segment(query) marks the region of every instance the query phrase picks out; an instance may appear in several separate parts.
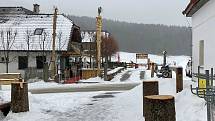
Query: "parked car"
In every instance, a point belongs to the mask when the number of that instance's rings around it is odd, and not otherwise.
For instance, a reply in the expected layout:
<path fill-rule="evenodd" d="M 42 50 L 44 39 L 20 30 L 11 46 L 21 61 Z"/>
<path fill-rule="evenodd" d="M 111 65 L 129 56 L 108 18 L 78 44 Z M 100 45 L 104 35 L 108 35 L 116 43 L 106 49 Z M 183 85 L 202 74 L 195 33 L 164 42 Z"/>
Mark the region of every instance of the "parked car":
<path fill-rule="evenodd" d="M 186 76 L 191 77 L 192 77 L 192 62 L 193 61 L 189 60 L 186 66 L 185 72 L 186 70 Z"/>

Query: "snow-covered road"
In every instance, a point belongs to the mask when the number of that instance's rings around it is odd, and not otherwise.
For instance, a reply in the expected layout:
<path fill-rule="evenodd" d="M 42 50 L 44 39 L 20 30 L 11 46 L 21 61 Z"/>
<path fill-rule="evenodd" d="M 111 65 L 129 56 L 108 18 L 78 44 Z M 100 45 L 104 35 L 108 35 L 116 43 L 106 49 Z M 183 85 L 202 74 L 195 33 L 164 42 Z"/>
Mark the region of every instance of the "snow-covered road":
<path fill-rule="evenodd" d="M 28 112 L 16 114 L 10 112 L 9 115 L 2 121 L 144 121 L 144 117 L 142 115 L 142 83 L 133 89 L 124 91 L 105 91 L 83 92 L 61 93 L 34 94 L 29 93 L 30 105 L 30 111 Z M 190 85 L 196 86 L 198 84 L 191 81 L 191 79 L 184 76 L 184 89 L 181 93 L 176 93 L 175 84 L 175 73 L 173 73 L 173 78 L 169 79 L 157 78 L 150 78 L 150 71 L 146 71 L 143 69 L 129 69 L 117 75 L 114 79 L 107 83 L 102 81 L 101 79 L 95 78 L 90 80 L 97 81 L 101 81 L 100 84 L 119 84 L 136 83 L 140 83 L 144 80 L 150 81 L 151 80 L 157 80 L 159 83 L 159 94 L 168 95 L 172 95 L 175 97 L 176 117 L 177 121 L 206 121 L 206 105 L 204 100 L 194 95 L 190 91 Z M 30 89 L 38 88 L 62 86 L 54 83 L 46 83 L 34 83 L 29 85 Z M 187 57 L 175 57 L 171 60 L 177 60 L 178 65 L 184 67 L 187 61 Z M 5 100 L 10 100 L 10 93 L 7 89 L 0 92 L 0 96 Z M 79 87 L 82 86 L 87 86 L 84 84 L 82 85 L 75 85 Z M 142 73 L 145 73 L 145 77 L 143 77 Z"/>
<path fill-rule="evenodd" d="M 30 92 L 33 94 L 51 93 L 56 93 L 73 92 L 84 92 L 101 91 L 116 91 L 129 90 L 139 85 L 141 83 L 137 83 L 137 82 L 135 83 L 114 83 L 98 84 L 100 83 L 96 84 L 87 84 L 80 86 L 76 86 L 78 85 L 74 86 L 69 85 L 67 86 L 60 86 L 44 88 L 39 88 L 29 89 L 29 93 Z"/>

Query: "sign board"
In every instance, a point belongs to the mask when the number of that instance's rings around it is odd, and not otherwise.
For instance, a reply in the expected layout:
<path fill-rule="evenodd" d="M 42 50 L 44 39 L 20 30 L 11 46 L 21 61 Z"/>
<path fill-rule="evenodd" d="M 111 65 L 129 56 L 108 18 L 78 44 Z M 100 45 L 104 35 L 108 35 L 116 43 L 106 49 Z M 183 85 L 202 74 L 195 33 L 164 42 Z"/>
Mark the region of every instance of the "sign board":
<path fill-rule="evenodd" d="M 148 59 L 148 54 L 142 53 L 137 53 L 136 55 L 136 59 Z"/>
<path fill-rule="evenodd" d="M 206 79 L 199 79 L 199 85 L 200 91 L 204 91 L 205 90 L 206 92 L 206 89 L 200 89 L 202 88 L 206 88 Z"/>

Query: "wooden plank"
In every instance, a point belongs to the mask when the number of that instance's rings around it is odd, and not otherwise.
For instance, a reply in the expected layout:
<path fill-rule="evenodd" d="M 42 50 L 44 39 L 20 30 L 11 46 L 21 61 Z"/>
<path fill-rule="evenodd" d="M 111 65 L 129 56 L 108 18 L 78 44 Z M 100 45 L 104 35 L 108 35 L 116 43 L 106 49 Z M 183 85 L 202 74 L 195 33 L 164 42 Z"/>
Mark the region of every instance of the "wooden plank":
<path fill-rule="evenodd" d="M 21 78 L 21 74 L 19 73 L 0 73 L 0 79 L 8 79 Z"/>
<path fill-rule="evenodd" d="M 0 73 L 0 85 L 11 85 L 11 83 L 16 82 L 22 82 L 23 80 L 21 78 L 21 74 L 19 73 Z"/>

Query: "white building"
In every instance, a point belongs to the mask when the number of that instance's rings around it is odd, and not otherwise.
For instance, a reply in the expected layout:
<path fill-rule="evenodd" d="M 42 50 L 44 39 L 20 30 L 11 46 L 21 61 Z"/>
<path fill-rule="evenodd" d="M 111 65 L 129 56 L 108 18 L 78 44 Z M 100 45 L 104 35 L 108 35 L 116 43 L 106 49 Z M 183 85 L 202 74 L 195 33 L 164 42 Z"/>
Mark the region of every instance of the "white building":
<path fill-rule="evenodd" d="M 52 48 L 53 19 L 53 14 L 39 14 L 21 7 L 0 7 L 0 67 L 0 73 L 5 73 L 7 69 L 6 66 L 6 58 L 9 57 L 8 72 L 16 72 L 20 73 L 24 76 L 26 69 L 30 68 L 34 68 L 38 70 L 38 71 L 42 71 L 43 67 L 43 62 L 47 62 L 50 63 L 50 60 Z M 70 63 L 69 56 L 73 54 L 79 54 L 80 50 L 78 46 L 81 41 L 80 28 L 77 26 L 69 19 L 63 15 L 57 15 L 56 40 L 56 44 L 55 49 L 57 52 L 58 56 L 64 56 L 60 64 L 65 68 L 66 63 Z M 7 52 L 9 52 L 9 56 L 7 56 Z"/>
<path fill-rule="evenodd" d="M 194 73 L 197 73 L 198 67 L 199 66 L 203 67 L 201 69 L 202 71 L 207 69 L 214 68 L 215 66 L 215 56 L 214 54 L 215 50 L 215 4 L 215 0 L 191 0 L 189 4 L 183 13 L 185 15 L 188 17 L 192 17 L 192 59 L 193 65 L 192 69 Z"/>

